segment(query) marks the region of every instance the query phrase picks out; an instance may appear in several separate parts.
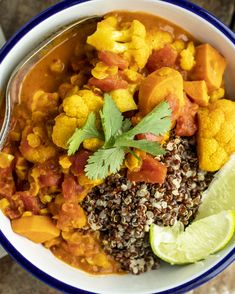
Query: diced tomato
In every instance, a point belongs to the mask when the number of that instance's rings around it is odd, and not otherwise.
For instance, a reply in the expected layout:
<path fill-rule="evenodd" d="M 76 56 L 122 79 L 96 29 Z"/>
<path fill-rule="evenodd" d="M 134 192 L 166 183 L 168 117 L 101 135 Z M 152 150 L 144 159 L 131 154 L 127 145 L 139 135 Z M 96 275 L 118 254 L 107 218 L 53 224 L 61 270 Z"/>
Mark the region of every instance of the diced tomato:
<path fill-rule="evenodd" d="M 177 57 L 177 51 L 173 49 L 170 45 L 167 45 L 161 49 L 155 50 L 153 50 L 153 52 L 150 56 L 149 58 L 146 66 L 149 71 L 152 72 L 163 67 L 174 67 Z"/>
<path fill-rule="evenodd" d="M 153 134 L 149 133 L 143 133 L 145 134 L 140 134 L 136 136 L 138 140 L 142 140 L 144 139 L 148 141 L 161 142 L 164 140 L 164 136 L 157 136 Z"/>
<path fill-rule="evenodd" d="M 197 104 L 193 103 L 186 97 L 185 98 L 185 106 L 181 116 L 177 119 L 176 130 L 176 135 L 181 136 L 192 136 L 196 133 L 197 129 L 196 119 L 195 117 L 199 107 Z"/>
<path fill-rule="evenodd" d="M 175 94 L 169 94 L 166 98 L 166 100 L 169 104 L 172 112 L 171 115 L 171 121 L 174 122 L 175 122 L 175 120 L 179 117 L 180 113 L 180 108 L 179 99 L 175 96 L 173 95 Z"/>
<path fill-rule="evenodd" d="M 4 197 L 8 198 L 9 200 L 14 193 L 15 191 L 15 184 L 14 179 L 12 173 L 12 167 L 7 167 L 9 168 L 0 168 L 0 199 L 2 195 Z"/>
<path fill-rule="evenodd" d="M 110 76 L 106 78 L 102 79 L 97 79 L 93 77 L 90 79 L 89 80 L 89 84 L 95 86 L 99 88 L 103 91 L 105 92 L 109 92 L 113 90 L 120 89 L 127 89 L 128 87 L 128 82 L 122 79 L 117 75 L 113 76 Z"/>
<path fill-rule="evenodd" d="M 61 183 L 62 175 L 61 170 L 60 172 L 60 167 L 56 158 L 53 158 L 41 164 L 38 164 L 37 168 L 38 168 L 40 174 L 38 178 L 38 181 L 41 188 L 44 187 L 48 187 L 57 186 Z"/>
<path fill-rule="evenodd" d="M 62 191 L 64 199 L 69 202 L 76 202 L 80 193 L 83 191 L 83 187 L 77 183 L 76 179 L 74 176 L 70 175 L 66 175 L 64 180 L 62 184 Z"/>
<path fill-rule="evenodd" d="M 107 51 L 101 51 L 98 53 L 98 57 L 101 61 L 109 66 L 118 66 L 119 69 L 123 70 L 127 68 L 128 68 L 129 64 L 130 63 L 119 55 L 115 53 Z"/>
<path fill-rule="evenodd" d="M 57 186 L 59 183 L 61 179 L 61 175 L 59 174 L 48 173 L 48 175 L 39 176 L 39 182 L 41 187 L 48 187 Z"/>
<path fill-rule="evenodd" d="M 71 156 L 70 160 L 72 163 L 72 165 L 71 170 L 73 174 L 77 176 L 80 175 L 84 174 L 85 165 L 87 164 L 87 161 L 89 157 L 91 154 L 91 152 L 81 149 L 83 150 L 79 150 L 75 155 Z"/>
<path fill-rule="evenodd" d="M 38 198 L 38 197 L 31 195 L 32 194 L 28 191 L 24 191 L 22 192 L 18 192 L 14 195 L 18 195 L 19 197 L 19 199 L 21 199 L 24 205 L 24 210 L 26 211 L 30 211 L 34 214 L 38 214 L 40 210 L 40 202 Z"/>
<path fill-rule="evenodd" d="M 142 159 L 142 164 L 140 170 L 138 171 L 130 171 L 128 170 L 127 176 L 130 181 L 139 182 L 153 183 L 157 183 L 161 184 L 164 183 L 166 177 L 167 171 L 167 169 L 165 165 L 152 157 L 153 156 L 148 155 L 144 155 L 146 156 Z"/>
<path fill-rule="evenodd" d="M 10 207 L 6 207 L 8 208 L 5 208 L 4 212 L 6 216 L 12 220 L 12 219 L 16 219 L 21 217 L 22 215 L 22 211 L 21 213 L 18 209 L 14 209 Z"/>

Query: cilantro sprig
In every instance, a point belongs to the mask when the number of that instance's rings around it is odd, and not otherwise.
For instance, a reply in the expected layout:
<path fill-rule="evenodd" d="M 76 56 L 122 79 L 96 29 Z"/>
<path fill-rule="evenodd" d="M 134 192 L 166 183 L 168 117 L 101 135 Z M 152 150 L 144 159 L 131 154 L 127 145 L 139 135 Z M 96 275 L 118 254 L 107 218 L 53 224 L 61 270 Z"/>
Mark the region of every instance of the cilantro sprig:
<path fill-rule="evenodd" d="M 68 142 L 69 147 L 68 151 L 68 155 L 74 154 L 79 148 L 81 144 L 85 139 L 98 138 L 104 141 L 103 146 L 89 157 L 85 170 L 86 174 L 89 178 L 94 180 L 99 179 L 103 179 L 111 173 L 119 171 L 124 161 L 126 152 L 130 152 L 132 147 L 142 150 L 155 156 L 162 154 L 164 154 L 164 150 L 159 143 L 145 140 L 135 140 L 136 135 L 144 133 L 150 133 L 156 135 L 162 135 L 169 131 L 171 124 L 170 116 L 171 112 L 168 102 L 163 102 L 156 107 L 133 128 L 130 120 L 124 118 L 110 95 L 106 94 L 104 96 L 104 104 L 103 108 L 100 112 L 102 130 L 98 130 L 96 126 L 96 117 L 94 113 L 90 113 L 84 127 L 76 130 Z"/>

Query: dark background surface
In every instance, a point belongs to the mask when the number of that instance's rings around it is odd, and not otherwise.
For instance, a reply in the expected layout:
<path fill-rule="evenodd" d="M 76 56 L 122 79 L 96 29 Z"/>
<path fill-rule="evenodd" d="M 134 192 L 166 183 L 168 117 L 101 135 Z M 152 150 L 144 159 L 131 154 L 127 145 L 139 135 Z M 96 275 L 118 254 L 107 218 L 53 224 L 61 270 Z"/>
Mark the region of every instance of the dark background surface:
<path fill-rule="evenodd" d="M 33 277 L 25 271 L 8 256 L 7 256 L 0 260 L 0 294 L 59 294 L 60 292 L 47 286 Z M 0 24 L 2 27 L 6 37 L 9 38 L 15 31 L 32 17 L 49 6 L 59 2 L 58 0 L 0 0 Z M 192 292 L 195 294 L 235 294 L 235 263 L 226 270 L 212 281 Z M 235 19 L 234 15 L 235 7 L 235 0 L 193 0 L 193 2 L 209 10 L 228 26 L 230 26 L 235 32 Z"/>

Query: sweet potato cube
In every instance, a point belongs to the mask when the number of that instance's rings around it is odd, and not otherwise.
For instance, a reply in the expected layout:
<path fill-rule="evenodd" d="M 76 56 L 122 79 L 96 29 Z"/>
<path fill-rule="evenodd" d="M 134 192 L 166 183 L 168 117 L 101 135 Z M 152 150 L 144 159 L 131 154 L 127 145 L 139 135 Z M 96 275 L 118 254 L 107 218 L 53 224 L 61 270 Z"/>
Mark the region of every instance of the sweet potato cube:
<path fill-rule="evenodd" d="M 31 215 L 33 216 L 20 217 L 22 218 L 12 220 L 12 228 L 14 232 L 23 236 L 36 243 L 42 243 L 51 239 L 59 236 L 60 234 L 60 230 L 53 223 L 49 217 L 45 216 L 35 215 Z"/>
<path fill-rule="evenodd" d="M 207 44 L 203 44 L 197 47 L 196 48 L 196 53 L 195 57 L 196 61 L 196 64 L 193 71 L 193 79 L 196 80 L 205 80 L 209 91 L 209 93 L 216 89 L 218 89 L 221 85 L 224 72 L 227 63 L 224 57 L 214 48 L 211 45 Z"/>
<path fill-rule="evenodd" d="M 185 103 L 184 99 L 183 88 L 183 79 L 181 75 L 177 70 L 168 67 L 164 67 L 159 69 L 148 75 L 146 79 L 141 83 L 139 91 L 139 108 L 140 112 L 144 115 L 148 114 L 151 110 L 161 102 L 169 97 L 173 95 L 175 98 L 178 105 L 178 112 L 176 116 L 179 115 L 183 108 Z"/>
<path fill-rule="evenodd" d="M 197 104 L 200 106 L 207 106 L 209 102 L 209 97 L 207 92 L 208 92 L 207 86 L 205 81 L 204 80 L 202 81 L 184 81 L 184 90 L 187 95 Z"/>

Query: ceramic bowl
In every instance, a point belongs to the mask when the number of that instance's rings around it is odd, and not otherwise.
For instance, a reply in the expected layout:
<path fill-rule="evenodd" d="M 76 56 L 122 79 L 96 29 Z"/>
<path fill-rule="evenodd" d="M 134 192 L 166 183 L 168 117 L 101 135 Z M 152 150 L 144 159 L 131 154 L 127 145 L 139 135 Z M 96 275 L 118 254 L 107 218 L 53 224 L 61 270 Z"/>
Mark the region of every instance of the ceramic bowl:
<path fill-rule="evenodd" d="M 171 266 L 162 262 L 161 269 L 136 276 L 130 275 L 114 275 L 98 277 L 89 275 L 62 262 L 56 258 L 45 248 L 15 234 L 11 229 L 9 220 L 0 212 L 0 242 L 7 251 L 25 268 L 35 276 L 52 286 L 66 293 L 85 293 L 90 292 L 111 294 L 126 294 L 165 293 L 184 293 L 204 283 L 219 273 L 235 260 L 235 239 L 227 245 L 224 250 L 202 262 L 184 266 Z M 194 37 L 202 42 L 208 42 L 218 49 L 228 60 L 228 66 L 225 77 L 226 85 L 231 97 L 235 98 L 235 34 L 206 11 L 188 2 L 181 0 L 169 0 L 165 1 L 151 0 L 64 0 L 34 18 L 14 35 L 3 48 L 0 52 L 0 89 L 3 89 L 11 72 L 24 56 L 49 34 L 61 26 L 70 23 L 79 18 L 94 15 L 102 15 L 113 10 L 120 10 L 141 11 L 151 13 L 166 19 L 190 32 Z"/>

